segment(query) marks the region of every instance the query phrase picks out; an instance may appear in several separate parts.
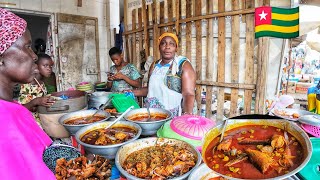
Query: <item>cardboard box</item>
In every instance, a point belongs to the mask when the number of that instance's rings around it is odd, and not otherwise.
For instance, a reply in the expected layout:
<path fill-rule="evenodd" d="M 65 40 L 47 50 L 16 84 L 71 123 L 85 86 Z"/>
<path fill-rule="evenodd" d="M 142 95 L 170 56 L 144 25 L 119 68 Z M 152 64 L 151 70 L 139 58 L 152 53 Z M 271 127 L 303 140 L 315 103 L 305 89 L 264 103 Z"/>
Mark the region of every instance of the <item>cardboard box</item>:
<path fill-rule="evenodd" d="M 310 83 L 304 83 L 298 82 L 296 85 L 296 93 L 307 94 L 308 88 L 314 84 Z"/>
<path fill-rule="evenodd" d="M 290 93 L 296 93 L 296 82 L 293 82 L 289 81 L 288 83 L 288 87 L 287 92 Z"/>

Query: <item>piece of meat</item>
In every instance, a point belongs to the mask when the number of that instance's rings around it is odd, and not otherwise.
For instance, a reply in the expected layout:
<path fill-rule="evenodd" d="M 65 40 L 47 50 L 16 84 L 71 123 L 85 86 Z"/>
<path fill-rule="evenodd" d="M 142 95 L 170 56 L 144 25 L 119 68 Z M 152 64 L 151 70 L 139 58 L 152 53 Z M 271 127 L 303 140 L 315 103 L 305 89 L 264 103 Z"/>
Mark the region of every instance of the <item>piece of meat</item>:
<path fill-rule="evenodd" d="M 273 152 L 274 148 L 272 146 L 266 145 L 268 146 L 263 146 L 260 150 L 260 151 L 265 153 L 270 154 Z"/>
<path fill-rule="evenodd" d="M 238 144 L 245 145 L 260 145 L 269 144 L 270 142 L 270 140 L 269 139 L 263 140 L 253 139 L 249 138 L 245 138 L 245 139 L 239 141 Z"/>
<path fill-rule="evenodd" d="M 128 137 L 127 136 L 125 133 L 121 132 L 117 132 L 116 134 L 115 132 L 115 138 L 121 140 L 123 140 Z"/>
<path fill-rule="evenodd" d="M 217 146 L 217 150 L 222 151 L 220 150 L 225 151 L 229 151 L 230 150 L 231 142 L 232 144 L 232 139 L 231 138 L 229 139 L 224 140 Z"/>
<path fill-rule="evenodd" d="M 268 154 L 261 152 L 257 150 L 247 149 L 246 152 L 248 155 L 250 160 L 257 168 L 258 169 L 264 174 L 271 166 L 274 162 L 272 158 Z"/>
<path fill-rule="evenodd" d="M 271 145 L 273 148 L 282 148 L 285 144 L 286 143 L 285 138 L 281 135 L 276 135 L 278 134 L 272 136 Z"/>
<path fill-rule="evenodd" d="M 100 135 L 98 139 L 96 140 L 95 145 L 106 145 L 107 143 L 107 137 L 104 135 Z"/>
<path fill-rule="evenodd" d="M 223 166 L 231 166 L 246 160 L 248 159 L 248 156 L 246 154 L 242 154 L 240 155 L 236 158 L 230 161 Z"/>

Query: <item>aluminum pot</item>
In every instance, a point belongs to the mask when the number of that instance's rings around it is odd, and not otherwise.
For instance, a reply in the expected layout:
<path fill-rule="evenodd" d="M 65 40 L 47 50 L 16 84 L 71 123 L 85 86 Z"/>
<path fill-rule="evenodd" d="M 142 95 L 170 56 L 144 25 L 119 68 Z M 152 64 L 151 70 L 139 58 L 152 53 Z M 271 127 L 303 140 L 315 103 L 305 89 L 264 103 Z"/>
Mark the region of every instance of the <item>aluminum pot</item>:
<path fill-rule="evenodd" d="M 167 118 L 162 120 L 156 121 L 152 121 L 142 122 L 130 120 L 130 117 L 140 114 L 146 114 L 148 113 L 147 108 L 138 108 L 140 109 L 136 109 L 132 110 L 125 115 L 124 118 L 128 121 L 130 121 L 138 124 L 142 129 L 142 135 L 154 135 L 156 134 L 158 129 L 166 122 L 172 119 L 173 117 L 172 113 L 170 111 L 160 108 L 149 108 L 150 112 L 150 114 L 155 113 L 159 113 L 166 114 L 167 116 Z"/>
<path fill-rule="evenodd" d="M 82 91 L 77 90 L 74 90 L 70 91 L 64 91 L 52 93 L 51 96 L 59 97 L 63 95 L 70 97 L 66 100 L 57 100 L 51 107 L 39 106 L 38 107 L 38 112 L 41 114 L 57 114 L 74 112 L 85 108 L 88 104 L 87 95 L 87 93 Z"/>
<path fill-rule="evenodd" d="M 118 150 L 121 146 L 131 142 L 134 141 L 140 137 L 142 131 L 140 126 L 134 123 L 126 121 L 120 121 L 113 125 L 114 126 L 128 126 L 134 128 L 137 132 L 136 136 L 133 138 L 125 142 L 117 144 L 111 145 L 102 146 L 100 145 L 92 145 L 85 143 L 80 140 L 82 136 L 91 131 L 102 128 L 104 128 L 111 122 L 103 122 L 95 123 L 91 125 L 81 128 L 75 135 L 76 141 L 80 144 L 85 148 L 86 152 L 89 152 L 93 154 L 97 154 L 103 156 L 108 159 L 114 159 Z"/>
<path fill-rule="evenodd" d="M 80 129 L 93 123 L 84 124 L 76 125 L 65 124 L 65 121 L 66 123 L 68 119 L 78 117 L 88 117 L 96 112 L 96 110 L 80 110 L 82 111 L 78 111 L 66 114 L 61 117 L 60 116 L 59 123 L 61 124 L 69 131 L 71 135 L 77 134 L 75 133 Z M 96 115 L 102 116 L 105 117 L 105 118 L 97 122 L 100 122 L 108 120 L 110 118 L 110 114 L 107 112 L 103 111 L 99 111 Z"/>
<path fill-rule="evenodd" d="M 300 166 L 288 173 L 281 176 L 275 177 L 271 179 L 276 180 L 280 180 L 285 179 L 297 173 L 298 172 L 307 164 L 311 157 L 312 153 L 312 145 L 310 140 L 307 134 L 296 124 L 292 122 L 284 120 L 271 120 L 273 119 L 265 120 L 256 119 L 254 120 L 236 119 L 234 120 L 230 119 L 226 128 L 226 131 L 239 127 L 249 125 L 262 125 L 273 126 L 281 129 L 285 129 L 298 140 L 301 144 L 303 148 L 303 160 Z M 224 125 L 220 124 L 219 124 L 207 132 L 202 140 L 203 142 L 202 151 L 203 149 L 202 158 L 204 159 L 204 163 L 208 165 L 206 161 L 205 155 L 208 147 L 212 140 L 221 134 L 222 126 Z M 225 178 L 230 179 L 231 177 L 226 176 L 217 172 L 213 169 L 212 169 L 214 172 Z M 233 178 L 231 179 L 235 179 L 240 180 L 240 178 Z"/>
<path fill-rule="evenodd" d="M 145 148 L 154 146 L 157 142 L 158 145 L 165 144 L 177 144 L 180 146 L 184 147 L 190 151 L 197 157 L 197 161 L 196 164 L 191 170 L 184 174 L 178 177 L 170 179 L 173 180 L 180 180 L 187 179 L 191 172 L 199 166 L 201 162 L 201 155 L 198 150 L 197 150 L 191 145 L 183 141 L 174 139 L 166 138 L 160 138 L 152 137 L 150 138 L 145 138 L 137 140 L 133 142 L 131 142 L 121 147 L 118 151 L 116 155 L 115 163 L 117 167 L 121 174 L 125 176 L 127 180 L 143 180 L 143 179 L 135 177 L 122 168 L 122 166 L 129 155 L 134 152 Z"/>
<path fill-rule="evenodd" d="M 91 94 L 89 98 L 88 108 L 94 108 L 98 109 L 99 107 L 107 102 L 109 98 L 109 95 L 113 93 L 111 92 L 95 92 Z"/>

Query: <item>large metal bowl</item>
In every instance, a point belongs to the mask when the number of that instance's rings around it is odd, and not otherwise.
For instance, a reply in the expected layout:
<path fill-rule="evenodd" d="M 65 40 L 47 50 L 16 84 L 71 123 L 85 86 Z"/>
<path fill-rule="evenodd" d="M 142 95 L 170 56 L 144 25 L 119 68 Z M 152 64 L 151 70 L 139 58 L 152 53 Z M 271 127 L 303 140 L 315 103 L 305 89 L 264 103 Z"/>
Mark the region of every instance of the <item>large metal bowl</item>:
<path fill-rule="evenodd" d="M 158 145 L 165 144 L 177 144 L 180 146 L 184 147 L 190 151 L 197 157 L 197 161 L 196 164 L 191 170 L 184 174 L 178 177 L 171 179 L 172 180 L 178 180 L 187 179 L 187 178 L 191 172 L 199 166 L 201 162 L 201 156 L 199 152 L 191 145 L 183 141 L 174 139 L 166 138 L 160 138 L 152 137 L 150 138 L 143 138 L 127 144 L 121 147 L 118 151 L 116 155 L 115 163 L 121 174 L 125 176 L 128 180 L 143 180 L 143 179 L 135 177 L 122 168 L 122 166 L 129 155 L 134 152 L 145 148 L 154 146 L 157 142 Z"/>
<path fill-rule="evenodd" d="M 124 118 L 128 121 L 130 121 L 138 124 L 142 129 L 142 135 L 154 135 L 156 134 L 158 129 L 166 122 L 172 119 L 173 117 L 172 113 L 170 111 L 160 108 L 149 108 L 150 112 L 150 114 L 155 113 L 160 113 L 167 114 L 167 118 L 162 120 L 156 121 L 146 121 L 148 122 L 135 121 L 128 119 L 131 117 L 138 114 L 146 114 L 148 113 L 147 108 L 138 108 L 140 109 L 136 109 L 132 110 L 125 115 Z"/>
<path fill-rule="evenodd" d="M 249 125 L 262 125 L 273 126 L 281 129 L 285 129 L 286 130 L 296 138 L 301 144 L 303 148 L 303 160 L 302 162 L 297 168 L 290 172 L 281 176 L 275 177 L 271 179 L 275 180 L 278 180 L 285 179 L 297 173 L 298 172 L 307 164 L 311 157 L 312 151 L 312 145 L 310 140 L 307 134 L 296 124 L 292 122 L 284 120 L 262 120 L 258 119 L 254 120 L 248 120 L 240 119 L 232 120 L 230 119 L 226 128 L 226 131 L 239 127 Z M 212 140 L 221 134 L 222 126 L 224 125 L 220 124 L 218 125 L 207 132 L 203 139 L 203 143 L 202 150 L 203 148 L 202 159 L 203 157 L 205 163 L 207 164 L 205 156 L 208 147 Z M 215 171 L 215 173 L 216 173 L 228 179 L 230 179 L 230 177 L 224 175 Z M 233 178 L 231 179 L 235 179 L 240 180 L 240 178 Z"/>
<path fill-rule="evenodd" d="M 141 130 L 142 131 L 140 126 L 134 123 L 126 121 L 120 121 L 113 125 L 113 127 L 120 126 L 128 126 L 134 128 L 137 132 L 136 136 L 129 140 L 125 142 L 117 144 L 111 145 L 102 146 L 100 145 L 93 145 L 85 143 L 80 140 L 82 136 L 91 131 L 98 129 L 107 127 L 107 125 L 112 122 L 106 121 L 108 122 L 103 122 L 95 123 L 91 125 L 81 128 L 75 135 L 76 140 L 79 144 L 83 145 L 86 151 L 91 153 L 93 154 L 97 154 L 103 156 L 108 159 L 114 159 L 119 148 L 123 145 L 129 143 L 138 139 L 141 134 Z"/>
<path fill-rule="evenodd" d="M 83 124 L 77 125 L 64 124 L 71 118 L 76 117 L 88 117 L 96 112 L 96 110 L 82 110 L 78 111 L 66 114 L 60 117 L 59 122 L 61 124 L 69 131 L 71 135 L 77 134 L 76 133 L 77 131 L 83 127 L 87 126 L 94 123 Z M 96 122 L 100 122 L 108 120 L 110 118 L 110 114 L 107 112 L 103 111 L 99 111 L 96 115 L 97 115 L 105 117 L 105 118 Z"/>

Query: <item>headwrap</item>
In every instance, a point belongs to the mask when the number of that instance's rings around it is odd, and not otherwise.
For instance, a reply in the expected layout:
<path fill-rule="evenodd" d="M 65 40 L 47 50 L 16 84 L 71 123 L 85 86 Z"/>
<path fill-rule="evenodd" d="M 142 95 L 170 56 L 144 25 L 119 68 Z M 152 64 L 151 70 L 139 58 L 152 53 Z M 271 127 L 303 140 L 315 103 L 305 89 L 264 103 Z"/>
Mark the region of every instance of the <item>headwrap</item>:
<path fill-rule="evenodd" d="M 165 37 L 172 37 L 175 41 L 178 47 L 179 42 L 178 38 L 175 34 L 166 32 L 162 34 L 158 39 L 158 44 L 160 45 L 161 40 Z"/>
<path fill-rule="evenodd" d="M 27 24 L 25 20 L 10 12 L 4 9 L 0 8 L 0 55 L 4 53 L 9 47 L 11 47 L 14 42 L 23 35 L 26 30 Z"/>

